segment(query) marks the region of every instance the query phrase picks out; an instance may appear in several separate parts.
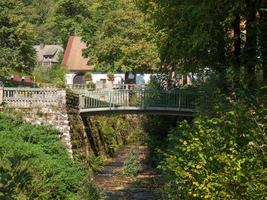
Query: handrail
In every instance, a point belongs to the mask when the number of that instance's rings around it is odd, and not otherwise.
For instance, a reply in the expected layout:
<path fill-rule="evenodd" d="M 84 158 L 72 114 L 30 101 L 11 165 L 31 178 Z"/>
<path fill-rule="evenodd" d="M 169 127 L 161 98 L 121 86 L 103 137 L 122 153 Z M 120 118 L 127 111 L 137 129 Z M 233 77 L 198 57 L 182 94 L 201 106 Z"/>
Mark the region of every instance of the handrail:
<path fill-rule="evenodd" d="M 79 104 L 80 109 L 101 108 L 110 108 L 110 109 L 118 107 L 140 107 L 142 108 L 151 107 L 174 108 L 193 109 L 194 105 L 197 95 L 196 93 L 189 90 L 184 89 L 172 91 L 164 91 L 148 90 L 142 89 L 140 90 L 120 90 L 98 91 L 89 91 L 80 95 L 80 106 Z"/>
<path fill-rule="evenodd" d="M 56 89 L 50 89 L 52 88 L 47 89 L 37 88 L 9 88 L 5 87 L 4 89 L 3 87 L 3 95 L 2 100 L 6 105 L 10 107 L 14 107 L 18 106 L 19 107 L 24 106 L 22 107 L 27 107 L 35 105 L 48 105 L 52 104 L 54 105 L 59 103 L 61 96 L 60 90 Z"/>

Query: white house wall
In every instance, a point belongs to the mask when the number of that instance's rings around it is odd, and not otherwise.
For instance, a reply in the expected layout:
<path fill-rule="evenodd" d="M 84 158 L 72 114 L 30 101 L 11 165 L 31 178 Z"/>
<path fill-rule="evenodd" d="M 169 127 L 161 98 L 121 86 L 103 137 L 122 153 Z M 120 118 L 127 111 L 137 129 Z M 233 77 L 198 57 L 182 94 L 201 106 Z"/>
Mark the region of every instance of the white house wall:
<path fill-rule="evenodd" d="M 73 84 L 73 80 L 76 74 L 74 73 L 69 73 L 65 75 L 65 80 L 67 85 L 72 85 Z"/>
<path fill-rule="evenodd" d="M 137 74 L 136 77 L 136 84 L 145 84 L 149 83 L 152 74 Z M 107 74 L 96 73 L 92 73 L 92 81 L 93 83 L 97 83 L 97 82 L 102 80 L 106 80 L 108 79 Z M 113 83 L 116 84 L 122 84 L 124 82 L 125 78 L 125 74 L 123 73 L 117 73 L 119 74 L 114 74 L 114 79 Z M 67 74 L 66 75 L 66 84 L 73 84 L 73 80 L 76 74 L 74 73 L 69 73 Z"/>

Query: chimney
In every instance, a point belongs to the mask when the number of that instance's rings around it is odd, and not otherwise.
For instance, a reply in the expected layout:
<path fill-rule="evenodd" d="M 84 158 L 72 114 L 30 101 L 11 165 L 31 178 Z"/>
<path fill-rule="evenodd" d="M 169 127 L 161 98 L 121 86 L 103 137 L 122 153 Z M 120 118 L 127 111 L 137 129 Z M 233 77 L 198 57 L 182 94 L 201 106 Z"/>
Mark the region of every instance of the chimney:
<path fill-rule="evenodd" d="M 46 46 L 45 45 L 44 43 L 40 43 L 40 49 L 42 49 Z"/>

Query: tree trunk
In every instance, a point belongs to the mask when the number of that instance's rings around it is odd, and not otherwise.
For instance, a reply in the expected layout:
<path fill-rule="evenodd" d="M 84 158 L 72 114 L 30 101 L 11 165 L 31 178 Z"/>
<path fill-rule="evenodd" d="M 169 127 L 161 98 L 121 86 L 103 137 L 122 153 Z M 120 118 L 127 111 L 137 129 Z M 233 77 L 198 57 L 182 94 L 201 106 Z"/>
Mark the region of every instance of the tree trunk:
<path fill-rule="evenodd" d="M 263 78 L 263 82 L 266 86 L 267 84 L 267 0 L 261 0 L 260 17 L 261 17 L 260 22 L 261 40 L 261 48 L 262 64 Z"/>
<path fill-rule="evenodd" d="M 219 42 L 218 40 L 218 45 L 217 50 L 218 48 L 218 53 L 219 59 L 218 57 L 219 63 L 219 65 L 217 67 L 217 71 L 219 75 L 219 84 L 218 86 L 222 91 L 227 92 L 228 90 L 226 75 L 227 68 L 226 61 L 225 42 L 225 38 L 224 40 L 223 34 L 220 38 Z"/>
<path fill-rule="evenodd" d="M 240 83 L 240 74 L 241 58 L 240 60 L 241 54 L 241 30 L 240 25 L 241 21 L 240 19 L 240 15 L 239 13 L 235 15 L 235 19 L 233 23 L 234 37 L 234 53 L 233 51 L 234 56 L 233 60 L 234 78 L 233 76 L 234 87 L 238 87 Z"/>
<path fill-rule="evenodd" d="M 187 80 L 187 75 L 186 74 L 182 76 L 182 83 L 183 81 L 182 85 L 184 86 L 187 85 L 188 79 Z"/>
<path fill-rule="evenodd" d="M 256 81 L 256 69 L 255 71 L 256 63 L 256 52 L 257 40 L 256 19 L 256 4 L 257 0 L 246 0 L 246 10 L 247 14 L 246 19 L 246 41 L 244 49 L 244 56 L 245 76 L 245 83 L 246 81 L 248 87 L 251 88 L 255 85 Z"/>

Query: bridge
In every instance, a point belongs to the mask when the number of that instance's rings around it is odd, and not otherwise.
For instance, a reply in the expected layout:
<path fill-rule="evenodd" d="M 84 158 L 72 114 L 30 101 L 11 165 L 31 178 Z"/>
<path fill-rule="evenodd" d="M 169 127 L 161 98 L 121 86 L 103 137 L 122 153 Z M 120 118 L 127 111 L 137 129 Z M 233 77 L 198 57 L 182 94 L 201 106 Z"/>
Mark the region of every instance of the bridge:
<path fill-rule="evenodd" d="M 79 94 L 79 111 L 81 115 L 112 114 L 146 114 L 169 115 L 192 116 L 194 112 L 195 101 L 197 96 L 196 92 L 191 90 L 186 89 L 182 89 L 170 91 L 151 90 L 145 89 L 120 89 L 118 90 L 102 90 L 90 91 L 84 92 Z"/>
<path fill-rule="evenodd" d="M 115 114 L 148 114 L 167 115 L 188 116 L 192 116 L 194 112 L 195 102 L 197 95 L 196 91 L 185 89 L 179 89 L 170 91 L 154 90 L 143 88 L 139 88 L 123 89 L 119 88 L 117 89 L 106 89 L 90 91 L 85 89 L 72 89 L 72 92 L 78 97 L 71 103 L 75 104 L 78 111 L 81 115 Z M 0 105 L 2 101 L 6 107 L 23 107 L 44 106 L 51 105 L 56 106 L 63 103 L 62 101 L 66 102 L 65 90 L 56 89 L 28 88 L 0 88 Z"/>

